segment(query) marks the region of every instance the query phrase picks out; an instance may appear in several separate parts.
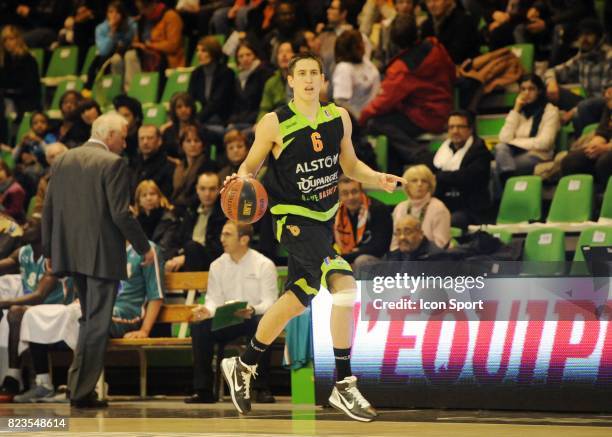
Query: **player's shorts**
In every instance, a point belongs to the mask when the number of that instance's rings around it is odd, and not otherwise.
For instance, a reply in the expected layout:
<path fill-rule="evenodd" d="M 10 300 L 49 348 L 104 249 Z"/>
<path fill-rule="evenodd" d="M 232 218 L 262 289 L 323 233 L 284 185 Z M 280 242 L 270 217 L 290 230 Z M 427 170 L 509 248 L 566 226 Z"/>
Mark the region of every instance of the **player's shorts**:
<path fill-rule="evenodd" d="M 273 216 L 273 225 L 276 238 L 288 253 L 288 275 L 284 290 L 291 290 L 304 306 L 308 306 L 318 292 L 321 285 L 328 289 L 327 278 L 330 273 L 338 273 L 351 276 L 353 273 L 349 263 L 339 256 L 333 248 L 333 221 L 322 222 L 304 217 L 293 215 Z"/>

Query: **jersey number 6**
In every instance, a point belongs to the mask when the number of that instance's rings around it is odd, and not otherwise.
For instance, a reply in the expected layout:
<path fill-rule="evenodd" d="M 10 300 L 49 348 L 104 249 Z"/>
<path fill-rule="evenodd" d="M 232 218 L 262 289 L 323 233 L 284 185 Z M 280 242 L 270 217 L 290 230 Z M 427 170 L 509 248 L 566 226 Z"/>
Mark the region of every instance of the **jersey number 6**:
<path fill-rule="evenodd" d="M 317 132 L 313 132 L 311 135 L 312 144 L 313 146 L 313 150 L 316 152 L 321 152 L 323 149 L 323 142 L 321 139 L 321 135 Z"/>

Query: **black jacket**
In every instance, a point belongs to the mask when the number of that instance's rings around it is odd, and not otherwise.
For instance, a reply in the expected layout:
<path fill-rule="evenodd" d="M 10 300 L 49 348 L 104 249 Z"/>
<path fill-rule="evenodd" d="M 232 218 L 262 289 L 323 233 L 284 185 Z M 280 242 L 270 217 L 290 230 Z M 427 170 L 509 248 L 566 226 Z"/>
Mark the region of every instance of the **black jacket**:
<path fill-rule="evenodd" d="M 433 20 L 431 16 L 423 23 L 421 30 L 421 37 L 434 36 L 443 44 L 455 64 L 459 65 L 466 59 L 475 57 L 479 55 L 480 39 L 476 21 L 460 7 L 456 6 L 449 16 L 445 18 L 437 35 L 434 30 Z"/>
<path fill-rule="evenodd" d="M 223 252 L 223 248 L 220 239 L 222 229 L 227 220 L 221 208 L 220 200 L 217 201 L 207 223 L 206 234 L 205 248 L 212 259 L 219 257 Z M 179 253 L 185 253 L 186 256 L 189 256 L 189 251 L 184 250 L 192 240 L 193 231 L 198 219 L 199 215 L 197 211 L 198 206 L 187 208 L 183 213 L 181 217 L 177 235 L 182 250 L 179 250 Z"/>
<path fill-rule="evenodd" d="M 140 214 L 137 218 L 148 239 L 158 245 L 161 251 L 164 260 L 168 260 L 172 254 L 176 253 L 178 249 L 179 243 L 177 236 L 179 222 L 172 211 L 162 210 L 161 207 L 158 211 L 154 211 L 151 215 Z"/>
<path fill-rule="evenodd" d="M 257 117 L 265 83 L 271 75 L 271 71 L 266 66 L 262 64 L 250 74 L 246 81 L 244 89 L 241 88 L 239 78 L 235 78 L 235 98 L 233 106 L 233 110 L 229 120 L 230 123 L 248 123 L 253 124 L 257 121 Z"/>
<path fill-rule="evenodd" d="M 137 186 L 141 181 L 150 179 L 154 181 L 167 198 L 171 197 L 173 190 L 173 176 L 175 168 L 174 164 L 168 160 L 167 156 L 163 151 L 159 151 L 148 159 L 146 161 L 140 153 L 134 160 L 132 192 L 133 194 Z"/>
<path fill-rule="evenodd" d="M 196 68 L 191 75 L 188 92 L 193 98 L 201 103 L 202 108 L 198 116 L 199 122 L 204 123 L 211 122 L 214 115 L 219 117 L 223 125 L 226 124 L 232 110 L 232 103 L 234 98 L 235 88 L 235 73 L 223 63 L 218 63 L 213 74 L 213 82 L 209 99 L 205 98 L 205 83 L 206 79 L 203 65 Z"/>
<path fill-rule="evenodd" d="M 0 98 L 3 97 L 11 98 L 14 102 L 19 113 L 27 112 L 41 109 L 41 92 L 39 72 L 36 60 L 28 53 L 23 56 L 16 57 L 7 52 L 5 55 L 4 64 L 0 69 Z"/>
<path fill-rule="evenodd" d="M 489 208 L 490 204 L 489 186 L 490 170 L 490 163 L 493 158 L 481 138 L 474 136 L 474 143 L 464 157 L 458 171 L 446 171 L 436 170 L 436 177 L 437 183 L 435 196 L 443 201 L 451 213 L 467 209 L 474 213 L 478 214 Z"/>
<path fill-rule="evenodd" d="M 439 248 L 435 243 L 431 242 L 424 236 L 421 244 L 414 250 L 410 252 L 401 252 L 399 249 L 386 253 L 383 258 L 384 261 L 395 261 L 399 262 L 404 261 L 419 261 L 443 258 L 445 254 L 444 250 Z"/>
<path fill-rule="evenodd" d="M 388 250 L 391 241 L 393 226 L 391 214 L 387 206 L 375 199 L 370 198 L 371 203 L 369 211 L 370 213 L 362 239 L 357 247 L 357 251 L 341 255 L 347 262 L 351 263 L 360 255 L 366 254 L 381 257 Z M 353 229 L 357 225 L 353 222 Z"/>

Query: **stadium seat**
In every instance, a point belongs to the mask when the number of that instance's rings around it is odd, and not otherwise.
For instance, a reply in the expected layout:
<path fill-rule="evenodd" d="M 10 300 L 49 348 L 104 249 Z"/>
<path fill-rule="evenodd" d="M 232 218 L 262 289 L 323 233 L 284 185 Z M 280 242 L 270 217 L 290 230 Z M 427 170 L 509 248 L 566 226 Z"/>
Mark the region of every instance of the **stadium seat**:
<path fill-rule="evenodd" d="M 103 75 L 97 83 L 94 85 L 93 94 L 94 98 L 98 103 L 103 108 L 111 104 L 113 99 L 122 92 L 122 78 L 120 74 Z"/>
<path fill-rule="evenodd" d="M 191 72 L 185 71 L 175 70 L 168 77 L 162 97 L 161 102 L 164 103 L 168 103 L 173 95 L 178 92 L 185 92 L 188 90 Z"/>
<path fill-rule="evenodd" d="M 54 86 L 63 78 L 76 76 L 77 72 L 78 54 L 78 46 L 60 46 L 53 51 L 45 77 L 41 81 L 48 86 Z"/>
<path fill-rule="evenodd" d="M 533 72 L 534 60 L 534 44 L 516 44 L 508 46 L 508 47 L 520 60 L 522 66 L 526 73 L 530 73 Z"/>
<path fill-rule="evenodd" d="M 44 49 L 40 48 L 32 48 L 29 50 L 31 55 L 33 56 L 37 63 L 39 71 L 39 75 L 43 76 L 41 75 L 43 74 L 44 60 Z"/>
<path fill-rule="evenodd" d="M 151 72 L 147 73 L 143 72 L 144 73 L 137 73 L 131 82 L 127 94 L 141 102 L 141 104 L 153 103 L 157 103 L 157 96 L 159 81 L 159 72 Z"/>
<path fill-rule="evenodd" d="M 511 232 L 506 230 L 500 229 L 501 230 L 488 231 L 493 237 L 497 238 L 503 242 L 504 244 L 508 244 L 511 242 L 512 238 L 512 234 Z"/>
<path fill-rule="evenodd" d="M 86 54 L 86 56 L 82 66 L 80 75 L 82 80 L 86 82 L 88 71 L 93 61 L 97 55 L 98 53 L 97 47 L 95 45 L 91 45 L 93 46 L 90 46 Z"/>
<path fill-rule="evenodd" d="M 143 107 L 143 124 L 150 124 L 159 127 L 167 121 L 167 113 L 165 108 L 163 104 L 155 104 Z"/>
<path fill-rule="evenodd" d="M 78 78 L 74 79 L 66 79 L 59 82 L 55 91 L 51 105 L 49 111 L 46 113 L 52 118 L 61 118 L 60 103 L 61 96 L 66 92 L 71 90 L 80 91 L 83 89 L 83 81 Z"/>
<path fill-rule="evenodd" d="M 565 248 L 564 233 L 562 230 L 554 228 L 549 228 L 545 229 L 539 229 L 528 232 L 525 242 L 522 260 L 525 262 L 522 269 L 523 274 L 534 275 L 556 275 L 563 274 L 565 270 Z"/>
<path fill-rule="evenodd" d="M 17 131 L 16 140 L 15 144 L 17 145 L 21 143 L 22 140 L 25 135 L 30 129 L 31 113 L 28 112 L 24 113 L 24 114 Z"/>
<path fill-rule="evenodd" d="M 377 165 L 380 171 L 386 172 L 388 168 L 388 141 L 387 137 L 383 135 L 380 135 L 375 137 L 373 136 L 368 137 L 368 141 L 373 144 L 374 150 L 376 157 Z"/>
<path fill-rule="evenodd" d="M 563 177 L 558 183 L 547 219 L 548 223 L 569 222 L 581 222 L 588 221 L 592 215 L 593 197 L 593 176 L 586 174 L 576 174 Z"/>
<path fill-rule="evenodd" d="M 538 176 L 519 176 L 509 178 L 505 185 L 496 222 L 498 224 L 511 224 L 529 221 L 540 221 L 542 214 L 541 206 L 542 200 L 542 179 Z"/>
<path fill-rule="evenodd" d="M 603 196 L 603 200 L 601 209 L 599 217 L 599 221 L 602 222 L 607 220 L 612 222 L 612 175 L 608 180 L 607 186 Z"/>
<path fill-rule="evenodd" d="M 366 190 L 366 194 L 372 198 L 378 200 L 384 204 L 390 206 L 394 206 L 407 199 L 407 195 L 403 189 L 397 189 L 391 193 L 389 193 L 383 190 Z"/>
<path fill-rule="evenodd" d="M 11 152 L 7 150 L 1 150 L 0 148 L 0 160 L 4 161 L 10 169 L 14 169 L 15 165 L 15 163 Z"/>
<path fill-rule="evenodd" d="M 583 230 L 580 234 L 574 255 L 573 261 L 584 261 L 584 256 L 582 250 L 581 251 L 582 246 L 608 246 L 612 245 L 612 225 L 610 226 L 599 226 L 593 227 Z"/>
<path fill-rule="evenodd" d="M 506 116 L 507 115 L 503 114 L 501 115 L 481 116 L 476 119 L 476 129 L 477 135 L 483 138 L 494 138 L 498 140 L 499 134 L 505 123 Z"/>
<path fill-rule="evenodd" d="M 592 133 L 596 131 L 599 124 L 598 123 L 594 123 L 588 125 L 583 128 L 582 135 L 586 135 Z"/>

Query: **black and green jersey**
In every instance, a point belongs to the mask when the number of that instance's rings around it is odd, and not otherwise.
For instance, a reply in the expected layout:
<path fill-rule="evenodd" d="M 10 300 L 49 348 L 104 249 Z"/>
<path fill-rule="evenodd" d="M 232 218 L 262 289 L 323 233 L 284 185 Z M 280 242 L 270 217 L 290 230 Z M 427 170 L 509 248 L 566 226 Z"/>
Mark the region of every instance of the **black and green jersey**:
<path fill-rule="evenodd" d="M 340 113 L 333 103 L 320 107 L 315 123 L 311 123 L 305 116 L 297 112 L 293 101 L 275 111 L 279 120 L 282 142 L 282 149 L 278 158 L 270 157 L 269 164 L 264 180 L 269 199 L 271 213 L 277 215 L 292 214 L 311 218 L 320 221 L 328 221 L 334 216 L 338 207 L 338 195 L 337 186 L 340 167 L 339 165 L 340 143 L 344 135 L 344 129 Z"/>

